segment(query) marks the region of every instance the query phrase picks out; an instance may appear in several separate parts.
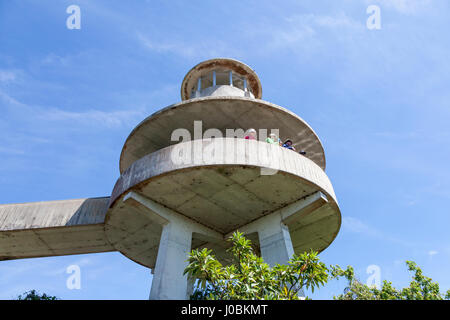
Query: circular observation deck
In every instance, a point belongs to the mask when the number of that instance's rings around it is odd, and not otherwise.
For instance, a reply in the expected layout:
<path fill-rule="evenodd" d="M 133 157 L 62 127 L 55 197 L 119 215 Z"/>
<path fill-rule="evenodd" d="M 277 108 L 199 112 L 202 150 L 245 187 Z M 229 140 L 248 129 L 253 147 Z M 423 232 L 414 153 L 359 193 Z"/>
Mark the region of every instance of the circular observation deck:
<path fill-rule="evenodd" d="M 294 250 L 297 254 L 312 249 L 320 252 L 330 245 L 338 233 L 341 223 L 341 215 L 332 185 L 322 168 L 313 161 L 297 153 L 282 147 L 258 141 L 232 138 L 214 138 L 179 143 L 152 152 L 131 163 L 117 181 L 111 195 L 110 206 L 105 222 L 105 231 L 110 242 L 116 249 L 129 258 L 145 266 L 154 268 L 162 229 L 161 224 L 155 222 L 145 210 L 138 206 L 131 206 L 123 201 L 125 195 L 131 191 L 142 195 L 198 223 L 225 235 L 247 224 L 319 191 L 323 193 L 327 200 L 324 204 L 288 224 Z M 192 241 L 192 248 L 207 247 L 213 249 L 216 255 L 222 262 L 227 263 L 229 256 L 225 253 L 229 243 L 212 243 L 194 233 Z M 258 248 L 259 243 L 256 235 L 248 235 Z"/>
<path fill-rule="evenodd" d="M 245 64 L 237 60 L 226 58 L 215 58 L 199 63 L 187 73 L 182 83 L 181 90 L 181 96 L 182 100 L 186 100 L 197 97 L 218 95 L 223 96 L 246 96 L 260 99 L 262 96 L 262 89 L 260 81 L 254 70 Z"/>
<path fill-rule="evenodd" d="M 258 133 L 261 128 L 267 130 L 267 135 L 273 130 L 279 130 L 279 136 L 282 141 L 290 137 L 296 150 L 306 150 L 306 157 L 314 162 L 325 171 L 325 158 L 323 146 L 316 133 L 305 121 L 295 114 L 284 108 L 263 100 L 233 96 L 224 96 L 220 97 L 206 97 L 187 100 L 167 107 L 148 117 L 135 127 L 126 140 L 120 156 L 120 172 L 122 173 L 136 161 L 148 154 L 171 145 L 179 143 L 178 136 L 172 142 L 172 134 L 178 129 L 184 129 L 188 131 L 192 140 L 199 138 L 195 131 L 195 121 L 201 121 L 200 139 L 206 130 L 214 128 L 219 130 L 223 137 L 228 137 L 227 130 L 235 130 L 237 137 L 243 138 L 245 131 L 249 128 L 255 128 Z"/>

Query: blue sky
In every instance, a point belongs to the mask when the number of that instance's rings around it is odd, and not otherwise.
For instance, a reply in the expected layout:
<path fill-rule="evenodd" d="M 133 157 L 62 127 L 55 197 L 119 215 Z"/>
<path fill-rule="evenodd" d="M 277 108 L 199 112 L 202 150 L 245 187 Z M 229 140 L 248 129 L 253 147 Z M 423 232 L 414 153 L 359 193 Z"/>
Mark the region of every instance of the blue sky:
<path fill-rule="evenodd" d="M 332 245 L 320 255 L 326 264 L 353 265 L 361 280 L 367 280 L 366 268 L 371 265 L 380 266 L 381 276 L 399 287 L 407 285 L 409 277 L 404 260 L 415 260 L 426 273 L 441 284 L 441 292 L 450 289 L 450 236 L 449 232 L 450 164 L 450 58 L 450 4 L 447 0 L 237 1 L 119 1 L 115 0 L 63 1 L 2 1 L 0 9 L 0 204 L 104 196 L 109 195 L 119 174 L 118 164 L 121 148 L 130 131 L 149 114 L 180 100 L 179 88 L 186 72 L 200 61 L 215 57 L 232 57 L 253 67 L 261 79 L 264 99 L 292 110 L 312 126 L 323 142 L 327 159 L 327 171 L 341 206 L 343 221 L 341 231 Z M 116 252 L 0 262 L 0 299 L 8 299 L 32 288 L 67 299 L 147 299 L 151 282 L 150 271 Z M 66 8 L 73 3 L 81 7 L 81 30 L 66 29 Z M 73 263 L 81 266 L 82 286 L 80 290 L 68 290 L 66 268 Z M 381 30 L 368 30 L 366 9 L 373 3 L 381 8 Z M 328 299 L 341 292 L 346 283 L 334 281 L 310 296 L 317 299 Z"/>

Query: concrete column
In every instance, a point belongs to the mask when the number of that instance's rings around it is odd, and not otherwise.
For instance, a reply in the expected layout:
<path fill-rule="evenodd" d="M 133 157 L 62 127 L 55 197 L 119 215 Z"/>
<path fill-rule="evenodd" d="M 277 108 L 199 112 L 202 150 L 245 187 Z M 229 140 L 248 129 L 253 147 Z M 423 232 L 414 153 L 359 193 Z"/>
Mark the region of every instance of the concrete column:
<path fill-rule="evenodd" d="M 261 224 L 258 231 L 258 235 L 260 244 L 261 255 L 265 262 L 272 266 L 276 264 L 286 264 L 290 260 L 294 253 L 294 251 L 288 227 L 283 223 L 280 215 L 274 215 L 264 221 L 264 224 Z M 303 298 L 305 295 L 303 290 L 299 290 L 298 295 Z"/>
<path fill-rule="evenodd" d="M 327 197 L 320 192 L 316 192 L 274 212 L 239 228 L 239 231 L 245 234 L 250 234 L 254 232 L 258 233 L 260 245 L 261 255 L 265 262 L 272 266 L 276 264 L 286 264 L 294 254 L 292 243 L 287 225 L 295 222 L 313 212 L 328 202 Z M 298 293 L 300 297 L 304 297 L 304 293 L 301 289 Z M 224 237 L 228 238 L 232 235 L 232 231 Z"/>
<path fill-rule="evenodd" d="M 162 230 L 155 267 L 152 271 L 154 275 L 149 299 L 153 300 L 172 299 L 186 299 L 188 290 L 188 277 L 183 275 L 184 270 L 187 265 L 188 256 L 191 250 L 192 236 L 194 232 L 207 242 L 223 242 L 223 234 L 202 225 L 138 193 L 134 192 L 130 192 L 123 197 L 123 202 L 144 214 L 155 223 L 161 225 Z"/>
<path fill-rule="evenodd" d="M 182 300 L 186 298 L 188 287 L 188 282 L 187 275 L 183 276 L 184 269 L 188 264 L 186 260 L 191 249 L 192 235 L 192 230 L 180 221 L 171 221 L 163 227 L 157 258 L 150 295 L 150 300 Z"/>
<path fill-rule="evenodd" d="M 258 234 L 260 245 L 261 255 L 265 262 L 272 266 L 276 264 L 286 264 L 294 253 L 293 247 L 288 228 L 281 220 L 280 215 L 275 215 L 266 220 L 261 224 L 258 230 Z"/>

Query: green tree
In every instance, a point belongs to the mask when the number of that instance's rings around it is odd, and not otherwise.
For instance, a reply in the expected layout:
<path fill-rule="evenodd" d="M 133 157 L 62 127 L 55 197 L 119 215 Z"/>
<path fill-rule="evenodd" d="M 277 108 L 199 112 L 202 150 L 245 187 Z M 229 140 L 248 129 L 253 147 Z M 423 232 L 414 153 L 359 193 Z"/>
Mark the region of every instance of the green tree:
<path fill-rule="evenodd" d="M 334 299 L 341 300 L 437 300 L 450 299 L 450 291 L 449 289 L 445 295 L 440 292 L 439 283 L 433 282 L 431 278 L 424 276 L 422 270 L 417 266 L 415 262 L 410 261 L 406 261 L 409 271 L 413 273 L 413 276 L 409 286 L 400 290 L 393 287 L 391 282 L 384 280 L 381 288 L 370 287 L 362 283 L 355 277 L 354 270 L 350 265 L 344 270 L 338 266 L 331 266 L 331 276 L 334 278 L 345 278 L 348 282 L 348 287 L 345 289 L 343 294 L 334 297 Z"/>
<path fill-rule="evenodd" d="M 185 269 L 184 274 L 188 274 L 190 277 L 198 279 L 192 299 L 199 300 L 206 299 L 219 300 L 260 299 L 292 300 L 299 299 L 298 293 L 302 289 L 315 289 L 325 284 L 328 280 L 344 278 L 348 281 L 348 285 L 343 294 L 333 297 L 339 300 L 440 300 L 445 299 L 450 300 L 450 289 L 444 294 L 440 293 L 439 285 L 430 278 L 423 275 L 422 271 L 413 261 L 406 261 L 409 271 L 414 274 L 408 287 L 400 290 L 393 287 L 392 283 L 385 280 L 381 288 L 370 287 L 358 280 L 355 275 L 353 267 L 349 266 L 345 270 L 337 265 L 327 268 L 324 263 L 320 262 L 317 253 L 313 251 L 293 256 L 287 265 L 277 265 L 270 267 L 259 257 L 253 251 L 251 241 L 245 238 L 241 232 L 235 232 L 229 240 L 232 245 L 228 250 L 234 259 L 230 265 L 223 266 L 208 249 L 194 250 L 189 254 L 189 264 Z"/>
<path fill-rule="evenodd" d="M 21 295 L 20 294 L 17 298 L 17 300 L 58 300 L 58 298 L 54 296 L 50 296 L 46 294 L 45 293 L 41 294 L 35 290 L 31 290 L 27 292 L 26 292 Z"/>
<path fill-rule="evenodd" d="M 295 300 L 299 298 L 298 294 L 301 289 L 310 289 L 314 292 L 315 288 L 325 284 L 328 280 L 328 270 L 324 263 L 320 262 L 316 251 L 293 256 L 287 265 L 277 265 L 271 267 L 255 254 L 252 248 L 251 241 L 245 238 L 241 232 L 235 232 L 228 240 L 233 244 L 228 250 L 233 258 L 233 263 L 224 267 L 208 249 L 194 250 L 189 254 L 189 264 L 183 272 L 191 277 L 198 279 L 192 299 L 231 300 L 244 299 L 248 300 L 257 299 Z"/>

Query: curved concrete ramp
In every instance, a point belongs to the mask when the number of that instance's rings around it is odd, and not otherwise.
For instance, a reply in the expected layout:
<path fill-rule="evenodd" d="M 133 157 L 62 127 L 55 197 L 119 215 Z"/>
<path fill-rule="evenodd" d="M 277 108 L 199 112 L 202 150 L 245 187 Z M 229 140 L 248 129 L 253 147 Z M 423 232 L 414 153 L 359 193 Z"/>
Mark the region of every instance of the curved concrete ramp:
<path fill-rule="evenodd" d="M 115 251 L 106 238 L 104 232 L 104 218 L 108 209 L 109 197 L 95 198 L 55 201 L 0 205 L 0 260 L 6 260 L 26 258 L 78 254 L 100 252 Z"/>

